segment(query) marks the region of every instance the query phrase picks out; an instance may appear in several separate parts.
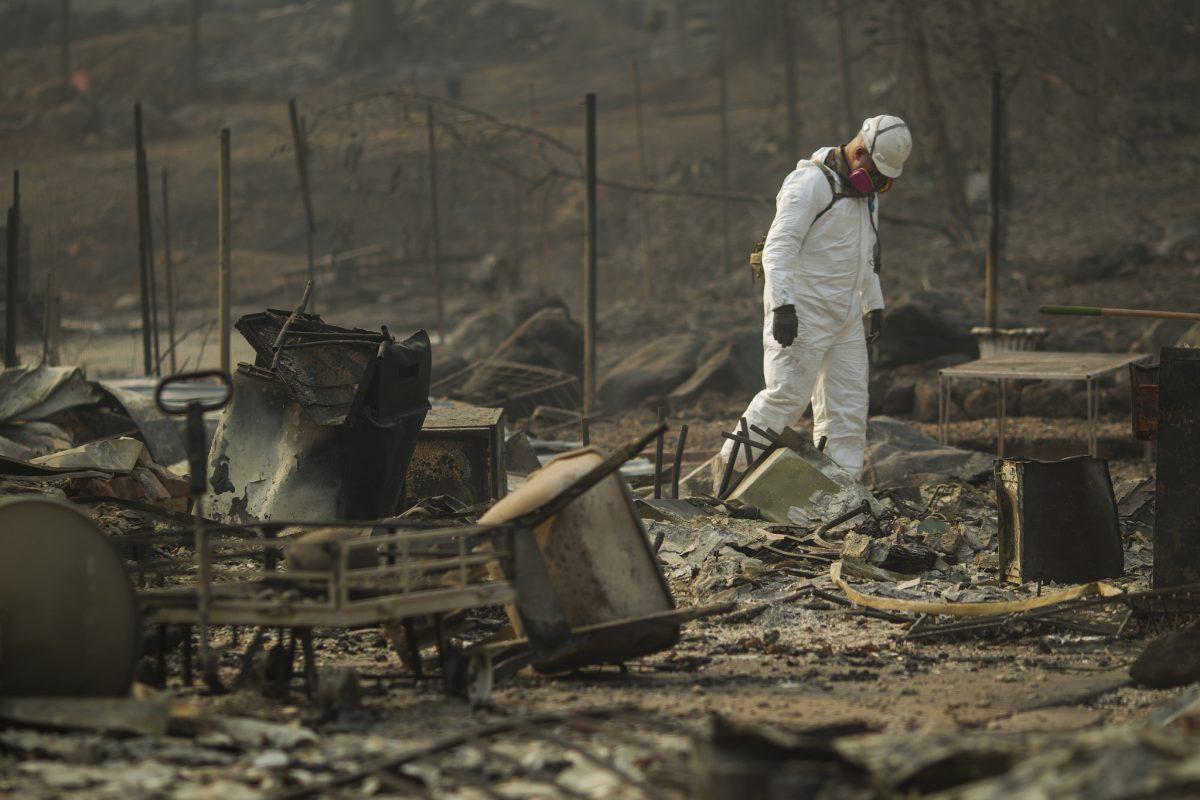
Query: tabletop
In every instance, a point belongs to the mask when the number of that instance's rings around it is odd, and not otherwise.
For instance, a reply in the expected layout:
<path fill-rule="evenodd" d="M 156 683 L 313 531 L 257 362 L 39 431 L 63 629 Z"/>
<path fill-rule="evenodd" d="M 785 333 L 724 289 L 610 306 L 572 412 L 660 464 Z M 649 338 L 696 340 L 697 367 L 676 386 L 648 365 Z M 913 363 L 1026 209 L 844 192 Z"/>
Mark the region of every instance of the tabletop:
<path fill-rule="evenodd" d="M 1087 380 L 1120 370 L 1133 363 L 1149 359 L 1150 355 L 1138 353 L 1102 353 L 1035 351 L 1013 351 L 975 360 L 939 370 L 939 375 L 950 378 L 970 378 L 1036 380 Z"/>

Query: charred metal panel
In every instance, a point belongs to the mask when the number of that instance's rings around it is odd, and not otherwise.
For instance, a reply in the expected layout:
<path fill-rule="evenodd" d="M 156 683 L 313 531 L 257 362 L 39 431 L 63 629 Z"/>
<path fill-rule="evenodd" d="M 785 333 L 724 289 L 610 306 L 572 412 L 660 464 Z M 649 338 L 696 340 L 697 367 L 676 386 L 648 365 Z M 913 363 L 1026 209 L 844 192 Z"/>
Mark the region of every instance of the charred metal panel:
<path fill-rule="evenodd" d="M 422 498 L 448 494 L 470 506 L 499 500 L 506 494 L 507 482 L 504 454 L 504 409 L 458 406 L 431 409 L 420 432 L 408 469 L 404 504 L 408 505 Z"/>
<path fill-rule="evenodd" d="M 1018 458 L 1000 459 L 995 464 L 995 481 L 998 500 L 999 558 L 1001 576 L 1011 582 L 1046 581 L 1082 583 L 1105 578 L 1120 577 L 1123 573 L 1123 553 L 1117 509 L 1107 462 L 1097 458 L 1079 456 L 1058 461 L 1038 461 Z"/>
<path fill-rule="evenodd" d="M 1157 420 L 1157 483 L 1153 588 L 1164 588 L 1200 582 L 1200 348 L 1163 348 L 1160 357 Z"/>
<path fill-rule="evenodd" d="M 423 330 L 401 343 L 381 335 L 326 326 L 314 315 L 305 316 L 300 348 L 284 349 L 276 371 L 260 366 L 270 359 L 273 332 L 263 319 L 275 320 L 277 312 L 244 317 L 237 325 L 259 352 L 260 365 L 240 364 L 234 379 L 234 395 L 218 426 L 209 460 L 211 492 L 205 506 L 216 520 L 241 523 L 259 519 L 330 519 L 369 520 L 393 515 L 403 494 L 404 479 L 427 410 L 431 357 L 428 337 Z"/>

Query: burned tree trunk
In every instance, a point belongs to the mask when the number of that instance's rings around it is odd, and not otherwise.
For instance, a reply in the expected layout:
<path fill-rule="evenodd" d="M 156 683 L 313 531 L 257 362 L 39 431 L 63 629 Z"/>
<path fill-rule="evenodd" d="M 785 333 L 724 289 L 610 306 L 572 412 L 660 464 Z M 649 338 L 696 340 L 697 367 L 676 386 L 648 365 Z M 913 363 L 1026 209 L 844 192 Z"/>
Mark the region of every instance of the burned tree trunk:
<path fill-rule="evenodd" d="M 928 137 L 926 147 L 931 154 L 935 176 L 954 231 L 960 240 L 968 238 L 971 233 L 971 224 L 957 162 L 946 133 L 944 114 L 933 83 L 928 56 L 928 48 L 923 29 L 923 21 L 919 7 L 910 0 L 901 5 L 903 32 L 911 74 L 911 81 L 920 130 Z"/>
<path fill-rule="evenodd" d="M 346 58 L 362 58 L 376 54 L 387 47 L 392 40 L 396 24 L 396 17 L 393 0 L 352 0 L 349 29 L 342 45 L 342 56 Z"/>

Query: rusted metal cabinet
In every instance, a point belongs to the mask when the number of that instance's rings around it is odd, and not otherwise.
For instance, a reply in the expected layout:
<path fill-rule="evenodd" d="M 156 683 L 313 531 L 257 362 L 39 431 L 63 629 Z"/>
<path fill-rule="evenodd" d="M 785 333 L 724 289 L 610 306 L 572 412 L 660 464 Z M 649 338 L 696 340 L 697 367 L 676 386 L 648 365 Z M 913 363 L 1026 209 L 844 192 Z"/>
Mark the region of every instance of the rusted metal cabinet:
<path fill-rule="evenodd" d="M 470 506 L 498 500 L 506 494 L 507 482 L 504 448 L 505 413 L 503 409 L 465 406 L 431 408 L 417 437 L 416 447 L 408 467 L 403 507 L 426 497 L 448 494 Z"/>
<path fill-rule="evenodd" d="M 1156 504 L 1153 588 L 1164 588 L 1200 582 L 1200 348 L 1162 348 L 1158 378 Z"/>

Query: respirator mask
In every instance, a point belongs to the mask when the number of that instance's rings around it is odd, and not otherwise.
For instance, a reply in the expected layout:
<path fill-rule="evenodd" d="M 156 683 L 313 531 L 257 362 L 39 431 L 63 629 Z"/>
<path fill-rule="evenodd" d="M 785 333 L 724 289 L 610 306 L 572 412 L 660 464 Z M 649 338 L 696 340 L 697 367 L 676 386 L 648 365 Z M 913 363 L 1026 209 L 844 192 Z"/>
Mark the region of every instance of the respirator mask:
<path fill-rule="evenodd" d="M 856 191 L 865 196 L 874 193 L 884 194 L 893 187 L 893 180 L 879 173 L 873 175 L 867 170 L 861 167 L 849 173 L 849 181 Z M 875 146 L 882 134 L 891 130 L 908 127 L 902 123 L 883 128 L 876 133 L 868 146 L 868 155 L 873 158 Z"/>

